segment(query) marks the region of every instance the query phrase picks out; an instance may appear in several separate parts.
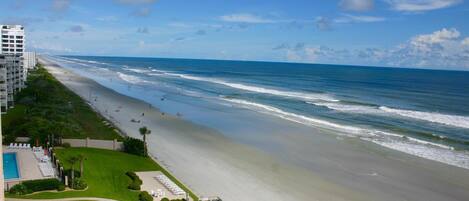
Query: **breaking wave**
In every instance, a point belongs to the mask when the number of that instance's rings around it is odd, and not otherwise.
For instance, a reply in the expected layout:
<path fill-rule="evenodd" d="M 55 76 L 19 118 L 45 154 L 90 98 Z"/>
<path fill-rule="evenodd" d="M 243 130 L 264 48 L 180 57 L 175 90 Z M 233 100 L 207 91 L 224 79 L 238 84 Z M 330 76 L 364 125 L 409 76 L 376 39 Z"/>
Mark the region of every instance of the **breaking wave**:
<path fill-rule="evenodd" d="M 278 108 L 267 105 L 236 99 L 223 98 L 223 100 L 233 103 L 245 108 L 255 111 L 276 116 L 280 118 L 305 125 L 316 127 L 329 128 L 337 129 L 341 131 L 345 131 L 347 136 L 352 137 L 358 137 L 361 139 L 375 143 L 385 147 L 420 157 L 459 167 L 469 169 L 469 153 L 466 151 L 456 151 L 453 147 L 441 144 L 426 141 L 398 134 L 371 129 L 342 125 L 328 121 L 305 116 L 284 111 Z"/>

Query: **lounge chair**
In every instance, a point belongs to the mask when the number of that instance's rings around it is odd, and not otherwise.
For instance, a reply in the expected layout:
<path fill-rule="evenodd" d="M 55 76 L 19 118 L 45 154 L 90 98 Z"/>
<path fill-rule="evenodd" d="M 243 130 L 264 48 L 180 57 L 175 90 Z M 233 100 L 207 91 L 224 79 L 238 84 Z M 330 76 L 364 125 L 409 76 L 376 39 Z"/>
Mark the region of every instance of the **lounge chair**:
<path fill-rule="evenodd" d="M 10 143 L 9 148 L 13 148 L 14 144 L 15 143 Z"/>

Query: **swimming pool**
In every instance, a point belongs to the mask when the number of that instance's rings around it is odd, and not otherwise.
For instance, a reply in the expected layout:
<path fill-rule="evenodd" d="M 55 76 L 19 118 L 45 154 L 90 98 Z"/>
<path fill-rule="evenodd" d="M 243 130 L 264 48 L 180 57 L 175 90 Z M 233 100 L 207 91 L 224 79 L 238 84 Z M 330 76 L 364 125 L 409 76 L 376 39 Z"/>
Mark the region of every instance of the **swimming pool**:
<path fill-rule="evenodd" d="M 18 168 L 16 153 L 3 153 L 3 158 L 4 176 L 5 180 L 15 179 L 19 179 L 19 175 Z"/>

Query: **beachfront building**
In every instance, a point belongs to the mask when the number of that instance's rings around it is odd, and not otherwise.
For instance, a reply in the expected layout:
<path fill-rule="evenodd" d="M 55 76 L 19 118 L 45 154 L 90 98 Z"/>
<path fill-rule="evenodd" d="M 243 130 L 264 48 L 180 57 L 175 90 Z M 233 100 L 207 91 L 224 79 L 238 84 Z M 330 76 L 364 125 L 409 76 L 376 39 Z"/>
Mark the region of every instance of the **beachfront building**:
<path fill-rule="evenodd" d="M 23 59 L 24 69 L 28 70 L 35 69 L 37 63 L 37 59 L 36 54 L 35 52 L 24 52 L 23 56 L 24 60 Z"/>
<path fill-rule="evenodd" d="M 0 25 L 1 29 L 1 45 L 0 54 L 17 54 L 22 55 L 24 52 L 25 48 L 24 43 L 25 45 L 25 40 L 24 27 L 21 25 Z"/>
<path fill-rule="evenodd" d="M 13 105 L 14 95 L 21 90 L 24 86 L 24 72 L 22 62 L 22 57 L 18 55 L 0 55 L 0 88 L 1 112 L 5 113 L 7 109 Z"/>
<path fill-rule="evenodd" d="M 27 53 L 25 56 L 25 38 L 24 27 L 21 25 L 0 25 L 1 34 L 0 47 L 0 63 L 2 69 L 0 71 L 0 100 L 2 101 L 0 104 L 2 109 L 1 112 L 5 113 L 7 109 L 13 105 L 13 100 L 14 94 L 24 88 L 24 83 L 27 73 L 27 69 L 24 68 L 34 64 L 35 66 L 36 59 L 35 53 Z M 27 59 L 25 64 L 25 59 Z"/>
<path fill-rule="evenodd" d="M 6 65 L 7 65 L 6 61 L 5 56 L 0 54 L 0 103 L 1 113 L 3 113 L 5 112 L 8 105 L 7 102 L 7 94 L 8 96 L 7 89 L 7 69 Z"/>
<path fill-rule="evenodd" d="M 35 52 L 24 52 L 23 55 L 23 77 L 25 82 L 27 79 L 28 71 L 35 68 L 37 63 L 37 59 L 36 54 Z"/>

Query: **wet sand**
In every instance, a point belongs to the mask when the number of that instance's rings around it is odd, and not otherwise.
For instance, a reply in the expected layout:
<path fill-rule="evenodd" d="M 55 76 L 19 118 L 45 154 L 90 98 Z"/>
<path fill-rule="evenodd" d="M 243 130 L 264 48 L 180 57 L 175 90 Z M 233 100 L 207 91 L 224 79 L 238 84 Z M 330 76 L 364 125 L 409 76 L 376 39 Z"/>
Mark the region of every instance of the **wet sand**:
<path fill-rule="evenodd" d="M 250 140 L 271 145 L 269 149 L 261 149 L 237 142 L 212 129 L 197 125 L 168 114 L 163 115 L 159 110 L 142 101 L 122 95 L 100 85 L 94 81 L 76 74 L 68 70 L 41 60 L 49 71 L 65 85 L 90 103 L 97 111 L 114 123 L 129 136 L 140 138 L 138 127 L 146 126 L 153 131 L 148 137 L 150 153 L 199 195 L 218 195 L 224 200 L 374 200 L 467 200 L 469 196 L 469 170 L 463 169 L 401 153 L 353 138 L 339 137 L 330 131 L 311 128 L 273 118 L 264 120 L 272 122 L 272 127 L 263 129 L 262 133 L 269 132 L 268 138 L 264 135 L 256 135 L 255 131 L 248 133 Z M 140 120 L 140 123 L 131 122 L 131 119 Z"/>

